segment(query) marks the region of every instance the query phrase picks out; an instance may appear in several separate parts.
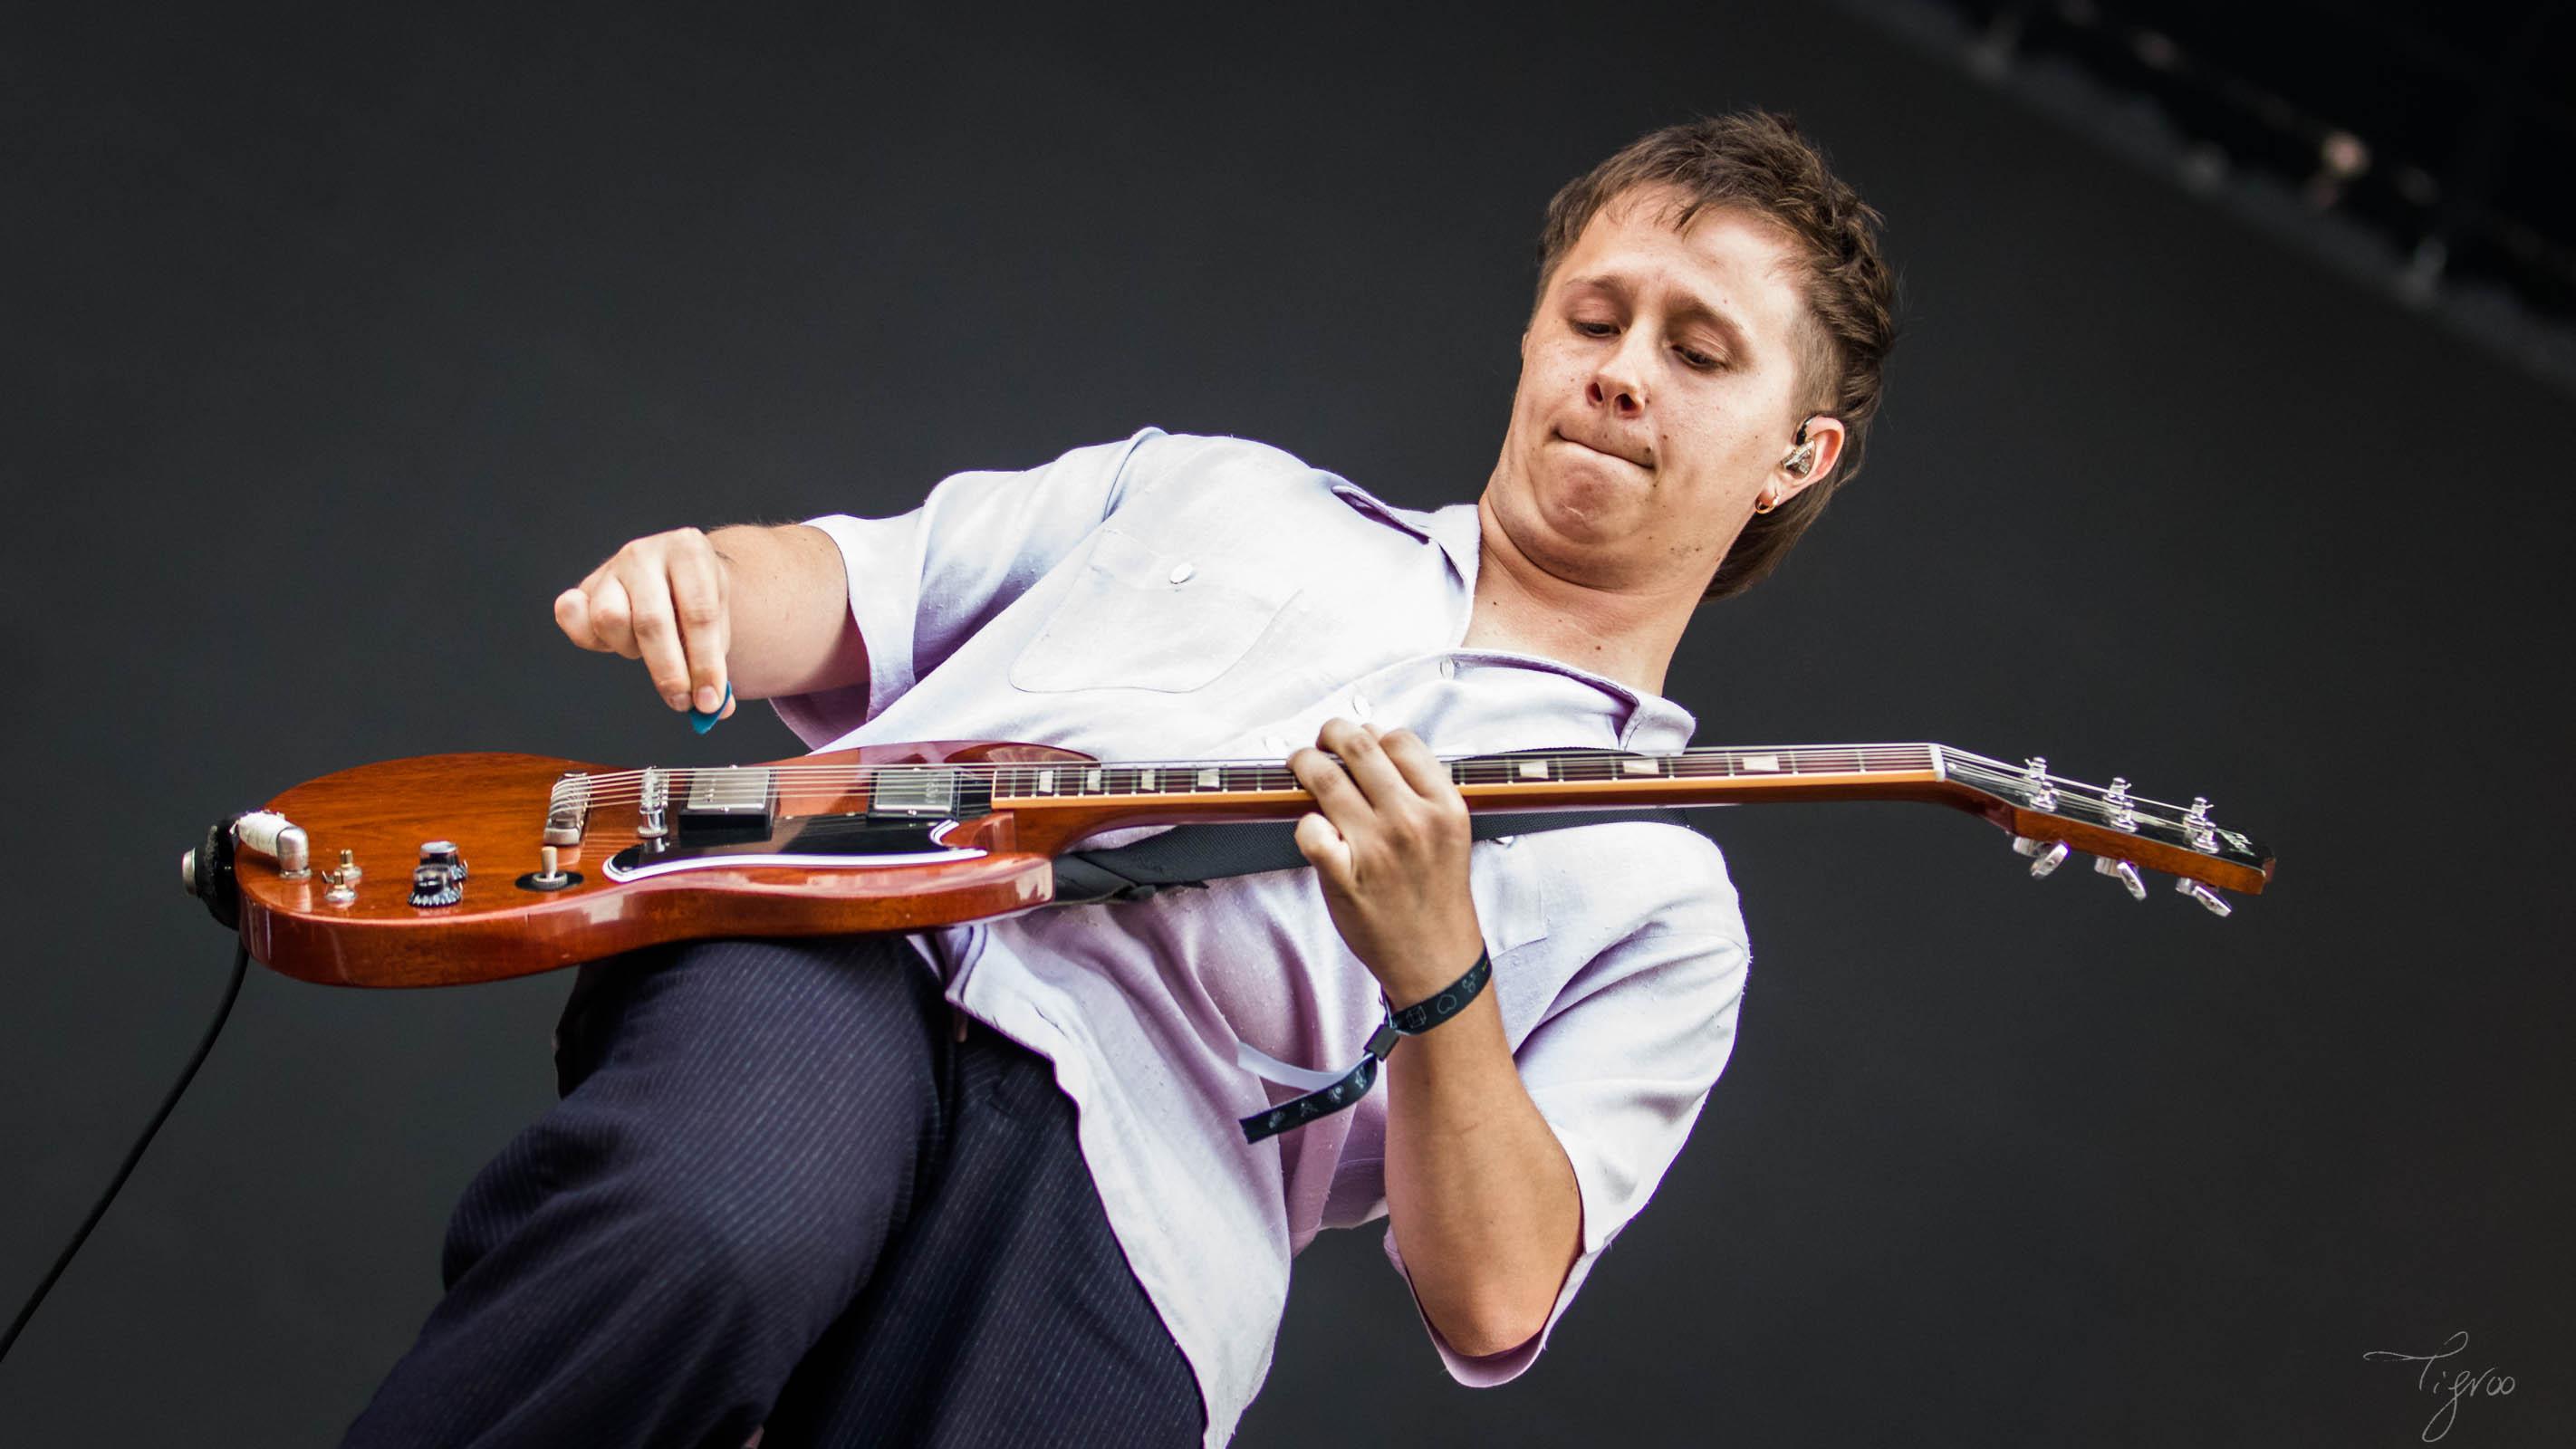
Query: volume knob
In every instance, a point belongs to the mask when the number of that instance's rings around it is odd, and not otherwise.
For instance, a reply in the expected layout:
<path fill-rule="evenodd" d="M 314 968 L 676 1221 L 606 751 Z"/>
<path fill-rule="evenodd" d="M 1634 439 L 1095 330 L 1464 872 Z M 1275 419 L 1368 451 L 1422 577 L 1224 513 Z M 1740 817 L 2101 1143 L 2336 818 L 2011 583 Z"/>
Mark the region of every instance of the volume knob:
<path fill-rule="evenodd" d="M 412 886 L 408 899 L 411 906 L 427 908 L 453 906 L 461 901 L 461 887 L 458 876 L 449 865 L 426 860 L 415 869 Z"/>
<path fill-rule="evenodd" d="M 432 840 L 421 844 L 419 861 L 420 865 L 438 865 L 447 869 L 455 881 L 461 882 L 468 878 L 467 864 L 455 844 L 447 840 Z"/>

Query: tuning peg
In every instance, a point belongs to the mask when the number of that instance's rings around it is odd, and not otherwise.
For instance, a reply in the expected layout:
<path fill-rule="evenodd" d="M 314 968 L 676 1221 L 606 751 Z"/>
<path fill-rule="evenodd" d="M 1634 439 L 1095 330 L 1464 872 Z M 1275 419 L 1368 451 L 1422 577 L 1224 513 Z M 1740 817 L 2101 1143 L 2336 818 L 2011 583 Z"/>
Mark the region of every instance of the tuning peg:
<path fill-rule="evenodd" d="M 2033 879 L 2044 878 L 2054 871 L 2069 855 L 2069 846 L 2063 841 L 2045 842 L 2031 838 L 2015 836 L 2013 843 L 2014 850 L 2023 856 L 2032 858 L 2030 873 Z"/>
<path fill-rule="evenodd" d="M 2176 881 L 2176 889 L 2178 893 L 2196 901 L 2217 916 L 2224 918 L 2232 914 L 2232 907 L 2221 894 L 2203 883 L 2187 877 L 2179 877 Z"/>
<path fill-rule="evenodd" d="M 2136 868 L 2131 862 L 2107 857 L 2098 857 L 2094 867 L 2099 873 L 2115 877 L 2126 887 L 2134 900 L 2144 901 L 2147 893 L 2146 887 Z"/>

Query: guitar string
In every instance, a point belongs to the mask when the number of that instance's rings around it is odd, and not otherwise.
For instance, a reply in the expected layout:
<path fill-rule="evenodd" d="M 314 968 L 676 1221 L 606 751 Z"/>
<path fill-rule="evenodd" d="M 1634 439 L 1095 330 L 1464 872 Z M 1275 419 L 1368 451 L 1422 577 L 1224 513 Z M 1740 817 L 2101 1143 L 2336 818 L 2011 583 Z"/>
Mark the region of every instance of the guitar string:
<path fill-rule="evenodd" d="M 818 785 L 856 787 L 883 775 L 891 782 L 907 777 L 955 774 L 986 782 L 1011 798 L 1119 798 L 1148 794 L 1186 796 L 1198 794 L 1302 789 L 1288 769 L 1265 761 L 1225 762 L 1195 761 L 1176 766 L 1053 764 L 1028 764 L 982 767 L 923 765 L 771 768 L 770 781 L 786 789 Z M 1567 785 L 1735 779 L 1801 779 L 1850 774 L 1910 774 L 1928 771 L 1932 761 L 1915 757 L 1800 760 L 1780 769 L 1744 769 L 1741 759 L 1669 757 L 1671 766 L 1648 773 L 1620 767 L 1605 767 L 1599 774 L 1552 771 L 1535 778 L 1517 762 L 1507 764 L 1478 759 L 1443 762 L 1456 785 L 1545 783 Z M 594 806 L 641 799 L 644 784 L 640 772 L 592 777 L 587 802 Z M 2004 767 L 1956 761 L 1948 774 L 1962 784 L 1988 783 L 2026 792 L 2030 777 Z M 1098 784 L 1084 783 L 1059 796 L 1039 795 L 1034 777 L 1052 769 L 1100 777 Z M 709 771 L 673 770 L 664 774 L 665 789 L 694 787 L 698 776 L 716 769 L 761 767 L 711 767 Z M 2108 804 L 2107 789 L 2051 776 L 2051 786 L 2092 793 Z M 2186 809 L 2180 805 L 2133 794 L 2126 797 L 2133 808 Z M 560 784 L 549 791 L 550 802 L 572 798 L 574 792 Z M 1215 786 L 1198 783 L 1207 769 L 1221 772 Z M 1144 783 L 1146 776 L 1170 776 L 1177 784 Z"/>
<path fill-rule="evenodd" d="M 1216 795 L 1269 794 L 1314 797 L 1295 781 L 1267 778 L 1253 781 L 1233 780 L 1216 787 L 1111 789 L 1103 787 L 1049 795 L 1034 789 L 996 789 L 997 798 L 1015 801 L 1122 802 L 1139 803 L 1205 799 Z M 1688 772 L 1654 776 L 1554 777 L 1541 781 L 1516 775 L 1454 780 L 1461 787 L 1481 785 L 1545 785 L 1567 787 L 1631 784 L 1647 780 L 1689 783 L 1740 779 L 1801 781 L 1842 774 L 1920 773 L 1916 768 L 1897 767 L 1740 773 Z M 2180 805 L 2132 795 L 2127 801 L 2134 824 L 2164 827 L 2187 836 L 2219 828 L 2209 816 L 2197 821 Z M 1992 795 L 2022 795 L 2027 777 L 2006 770 L 1953 770 L 1956 782 Z M 2096 814 L 2108 825 L 2111 805 L 2107 795 L 2065 794 L 2059 808 L 2039 812 L 2084 824 L 2083 814 Z M 583 803 L 586 814 L 641 803 L 641 788 L 596 792 Z M 863 781 L 847 775 L 815 783 L 828 788 L 854 788 Z M 666 808 L 685 808 L 685 797 L 665 794 Z M 1655 808 L 1649 797 L 1640 800 L 1637 808 Z M 549 811 L 564 802 L 549 798 Z M 1700 801 L 1692 805 L 1721 804 L 1726 802 Z M 937 767 L 887 767 L 896 770 Z"/>
<path fill-rule="evenodd" d="M 880 775 L 952 773 L 978 779 L 996 779 L 1005 772 L 1028 773 L 1051 770 L 1075 774 L 1115 771 L 1124 779 L 1149 772 L 1178 779 L 1213 769 L 1235 772 L 1258 771 L 1289 773 L 1286 765 L 1267 759 L 1162 761 L 1091 761 L 1078 760 L 940 764 L 908 762 L 875 765 L 674 767 L 660 771 L 666 782 L 680 783 L 729 770 L 765 769 L 773 780 L 861 780 Z M 1699 773 L 1726 766 L 1745 776 L 1842 773 L 1857 770 L 1930 769 L 1929 756 L 1834 759 L 1800 758 L 1791 766 L 1765 770 L 1743 768 L 1746 760 L 1714 756 L 1637 756 L 1605 753 L 1597 755 L 1458 757 L 1440 762 L 1453 772 L 1463 766 L 1471 773 L 1523 778 L 1522 766 L 1570 760 L 1601 764 L 1605 778 L 1648 778 L 1619 762 L 1635 760 L 1652 763 L 1668 760 Z M 641 770 L 587 776 L 594 797 L 626 785 L 642 786 Z M 1746 758 L 1761 758 L 1765 752 L 1747 751 Z"/>
<path fill-rule="evenodd" d="M 1504 756 L 1459 756 L 1441 763 L 1471 771 L 1456 784 L 1619 784 L 1644 780 L 1801 779 L 1846 773 L 1915 773 L 1933 767 L 1933 745 L 1705 747 L 1673 755 L 1638 754 L 1598 749 L 1536 751 Z M 1195 774 L 1207 768 L 1283 772 L 1286 767 L 1264 760 L 956 763 L 891 762 L 879 765 L 675 767 L 665 772 L 670 785 L 687 785 L 698 774 L 717 770 L 768 768 L 775 776 L 826 777 L 817 783 L 857 786 L 878 774 L 953 772 L 999 781 L 1000 772 L 1060 769 Z M 1003 799 L 1095 801 L 1186 799 L 1218 793 L 1307 793 L 1292 778 L 1275 784 L 1267 779 L 1205 787 L 1083 791 L 1067 794 L 1003 793 Z M 1951 747 L 1937 747 L 1950 766 L 1950 777 L 1973 788 L 2001 786 L 2022 794 L 2031 779 L 2026 770 Z M 2193 822 L 2182 805 L 2133 795 L 2127 800 L 2139 824 L 2165 826 L 2188 836 L 2215 822 Z M 587 812 L 641 802 L 641 771 L 626 771 L 589 778 L 632 783 L 594 789 L 585 803 Z M 1531 780 L 1517 766 L 1570 759 L 1610 767 L 1601 778 L 1553 775 L 1543 781 Z M 2109 815 L 2106 789 L 2050 774 L 2050 785 L 2094 792 L 2100 798 L 2072 797 Z M 1799 756 L 1787 769 L 1748 771 L 1732 769 L 1748 758 Z M 1671 761 L 1675 772 L 1642 775 L 1616 768 L 1616 761 Z M 562 802 L 550 794 L 549 810 Z M 1893 761 L 1869 757 L 1900 755 Z M 1490 770 L 1498 778 L 1478 778 Z"/>
<path fill-rule="evenodd" d="M 1603 765 L 1610 780 L 1648 778 L 1612 765 L 1628 761 L 1671 762 L 1678 768 L 1729 765 L 1731 778 L 1799 776 L 1867 771 L 1915 771 L 1933 768 L 1935 748 L 1956 774 L 1983 773 L 2019 786 L 2031 781 L 2027 769 L 1951 747 L 1920 744 L 1699 747 L 1673 754 L 1640 753 L 1591 748 L 1445 757 L 1440 764 L 1507 771 L 1517 780 L 1522 764 L 1567 760 Z M 687 782 L 699 775 L 734 770 L 766 770 L 774 780 L 819 776 L 854 782 L 879 774 L 947 772 L 980 778 L 997 778 L 1001 772 L 1047 770 L 1196 773 L 1211 768 L 1231 770 L 1287 770 L 1283 762 L 1263 757 L 1219 759 L 973 761 L 744 766 L 734 765 L 657 767 L 668 782 Z M 641 785 L 642 769 L 579 776 L 590 783 L 594 800 L 606 797 L 622 784 Z M 2107 794 L 2107 788 L 2050 772 L 2043 777 L 2051 784 Z M 1743 769 L 1750 760 L 1787 758 L 1791 763 L 1772 769 Z M 2134 804 L 2173 804 L 2132 793 Z"/>
<path fill-rule="evenodd" d="M 1507 756 L 1461 756 L 1442 761 L 1458 784 L 1540 783 L 1525 773 L 1525 767 L 1569 760 L 1602 766 L 1599 778 L 1550 772 L 1544 783 L 1580 784 L 1680 779 L 1792 778 L 1851 773 L 1903 773 L 1929 770 L 1934 762 L 1924 747 L 1802 747 L 1662 756 L 1599 751 L 1570 751 Z M 733 769 L 766 769 L 775 784 L 859 784 L 882 774 L 896 777 L 953 773 L 999 785 L 1003 771 L 1021 772 L 1021 779 L 1049 769 L 1078 775 L 1117 772 L 1123 785 L 1148 772 L 1190 782 L 1206 770 L 1286 775 L 1289 782 L 1275 788 L 1302 790 L 1284 764 L 1264 759 L 1247 760 L 966 762 L 956 764 L 892 763 L 878 765 L 678 767 L 662 771 L 667 788 L 693 785 L 698 776 Z M 641 770 L 587 776 L 591 805 L 639 800 L 644 790 Z M 1131 794 L 1187 795 L 1271 788 L 1265 784 L 1224 784 L 1214 787 L 1191 785 L 1117 792 L 1082 790 L 1055 797 L 1013 793 L 1009 798 L 1125 798 Z M 1672 762 L 1673 773 L 1634 771 L 1625 761 Z M 1774 769 L 1743 769 L 1748 759 L 1793 757 Z M 568 797 L 571 788 L 559 781 L 550 791 L 550 800 Z"/>
<path fill-rule="evenodd" d="M 1034 784 L 1033 776 L 1048 771 L 1101 776 L 1105 785 L 1114 771 L 1120 785 L 1134 784 L 1147 774 L 1191 782 L 1174 788 L 1161 785 L 1116 791 L 1087 787 L 1059 798 L 1121 798 L 1130 793 L 1186 795 L 1275 788 L 1268 782 L 1285 776 L 1278 789 L 1301 789 L 1286 766 L 1266 760 L 1173 762 L 1029 762 L 998 764 L 918 764 L 678 768 L 662 772 L 666 788 L 692 786 L 700 776 L 730 769 L 768 769 L 770 782 L 790 788 L 809 784 L 858 785 L 881 775 L 897 778 L 952 773 L 1000 786 L 1007 770 L 1017 782 Z M 1745 751 L 1732 755 L 1641 756 L 1608 754 L 1457 758 L 1441 762 L 1457 784 L 1536 783 L 1526 767 L 1573 759 L 1602 767 L 1599 777 L 1550 770 L 1543 782 L 1569 784 L 1741 778 L 1795 778 L 1854 773 L 1918 773 L 1932 768 L 1930 755 L 1874 749 L 1863 754 L 1837 750 L 1822 758 L 1796 758 L 1779 769 L 1744 769 L 1746 759 L 1777 758 L 1781 752 Z M 642 798 L 643 772 L 626 771 L 587 777 L 589 802 L 594 805 Z M 550 791 L 549 800 L 569 799 L 579 786 L 558 782 Z M 1198 785 L 1197 778 L 1209 769 L 1221 772 L 1217 786 Z M 1653 773 L 1637 771 L 1623 763 L 1635 759 L 1657 764 Z M 1246 772 L 1258 776 L 1254 783 L 1239 780 Z M 1022 789 L 1009 798 L 1034 798 Z"/>

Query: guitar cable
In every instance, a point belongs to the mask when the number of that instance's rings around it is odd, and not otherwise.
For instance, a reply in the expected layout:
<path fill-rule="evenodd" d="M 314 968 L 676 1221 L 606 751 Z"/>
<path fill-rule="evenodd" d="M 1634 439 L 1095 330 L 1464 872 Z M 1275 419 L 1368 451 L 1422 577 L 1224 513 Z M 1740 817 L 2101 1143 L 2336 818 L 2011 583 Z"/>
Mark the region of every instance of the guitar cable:
<path fill-rule="evenodd" d="M 101 1219 L 208 1056 L 242 988 L 249 958 L 246 940 L 239 945 L 228 985 L 213 1019 L 186 1066 L 124 1158 L 107 1187 L 0 1338 L 0 1361 L 6 1356 L 55 1283 Z"/>

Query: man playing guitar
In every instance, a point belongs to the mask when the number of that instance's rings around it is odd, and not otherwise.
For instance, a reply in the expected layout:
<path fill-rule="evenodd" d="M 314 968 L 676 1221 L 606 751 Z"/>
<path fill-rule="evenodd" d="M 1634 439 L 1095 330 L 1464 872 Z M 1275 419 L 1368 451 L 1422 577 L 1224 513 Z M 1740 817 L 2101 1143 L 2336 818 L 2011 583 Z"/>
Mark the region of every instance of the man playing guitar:
<path fill-rule="evenodd" d="M 1651 133 L 1568 186 L 1552 202 L 1506 435 L 1479 501 L 1418 513 L 1254 442 L 1142 432 L 1023 473 L 959 473 L 904 518 L 663 532 L 629 543 L 554 603 L 573 643 L 641 660 L 668 706 L 711 713 L 763 698 L 814 748 L 937 737 L 1027 740 L 1113 757 L 1281 757 L 1318 802 L 1294 837 L 1309 864 L 1128 903 L 1062 907 L 914 935 L 690 942 L 593 965 L 561 1039 L 567 1096 L 482 1171 L 457 1209 L 443 1264 L 448 1294 L 348 1435 L 348 1444 L 1225 1443 L 1267 1371 L 1293 1257 L 1317 1231 L 1388 1217 L 1387 1248 L 1453 1378 L 1494 1385 L 1525 1371 L 1598 1255 L 1650 1197 L 1726 1062 L 1750 955 L 1717 848 L 1692 833 L 1624 822 L 1480 843 L 1439 755 L 1552 747 L 1681 750 L 1695 722 L 1660 690 L 1694 611 L 1763 577 L 1856 469 L 1893 335 L 1893 287 L 1868 209 L 1784 118 L 1753 112 Z M 1255 1141 L 1236 1125 L 1311 1086 L 1385 1017 L 1412 1007 L 1426 1023 L 1385 1055 L 1387 1087 Z"/>

